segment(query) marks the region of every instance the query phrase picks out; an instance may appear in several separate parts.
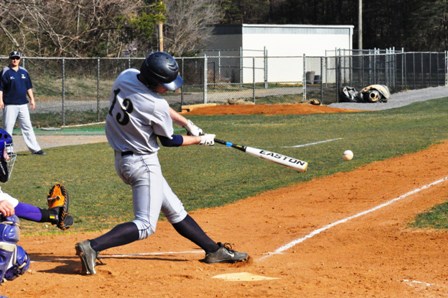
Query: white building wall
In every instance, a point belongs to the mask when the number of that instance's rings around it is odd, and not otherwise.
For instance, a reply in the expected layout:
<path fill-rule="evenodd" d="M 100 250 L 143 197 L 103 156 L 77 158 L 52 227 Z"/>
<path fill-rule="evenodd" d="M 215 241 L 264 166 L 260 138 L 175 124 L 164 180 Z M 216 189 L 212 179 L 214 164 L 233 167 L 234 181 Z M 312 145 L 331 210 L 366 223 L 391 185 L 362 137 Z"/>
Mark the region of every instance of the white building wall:
<path fill-rule="evenodd" d="M 353 25 L 328 26 L 320 25 L 254 25 L 242 24 L 242 47 L 244 56 L 257 56 L 255 64 L 257 68 L 255 78 L 255 82 L 263 82 L 264 78 L 264 74 L 261 69 L 264 63 L 260 56 L 264 55 L 262 50 L 266 49 L 268 54 L 267 73 L 269 82 L 303 82 L 303 55 L 310 56 L 325 56 L 325 50 L 332 50 L 341 48 L 346 49 L 352 49 Z M 253 59 L 243 59 L 243 83 L 249 83 L 253 82 Z M 315 63 L 311 63 L 314 65 L 307 65 L 306 69 L 315 71 L 316 75 L 320 75 L 320 66 L 317 58 Z"/>

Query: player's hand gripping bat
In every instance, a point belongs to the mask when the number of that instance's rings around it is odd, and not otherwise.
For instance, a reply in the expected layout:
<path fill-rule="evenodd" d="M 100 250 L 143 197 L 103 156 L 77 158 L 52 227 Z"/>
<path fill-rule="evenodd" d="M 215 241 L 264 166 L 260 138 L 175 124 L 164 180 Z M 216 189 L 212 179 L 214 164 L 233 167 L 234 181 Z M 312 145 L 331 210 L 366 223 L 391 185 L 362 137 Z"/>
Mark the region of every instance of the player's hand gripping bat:
<path fill-rule="evenodd" d="M 307 170 L 308 162 L 304 161 L 277 153 L 265 150 L 247 146 L 235 144 L 234 143 L 215 138 L 214 141 L 217 143 L 225 145 L 232 148 L 237 149 L 241 151 L 260 158 L 288 167 L 300 172 L 304 172 Z"/>

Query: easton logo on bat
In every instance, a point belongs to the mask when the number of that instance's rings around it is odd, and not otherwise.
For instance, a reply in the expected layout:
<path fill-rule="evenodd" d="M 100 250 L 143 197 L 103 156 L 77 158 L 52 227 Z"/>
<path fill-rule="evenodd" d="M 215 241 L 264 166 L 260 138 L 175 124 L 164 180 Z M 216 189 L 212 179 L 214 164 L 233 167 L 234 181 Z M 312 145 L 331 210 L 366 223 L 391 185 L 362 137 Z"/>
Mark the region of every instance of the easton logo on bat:
<path fill-rule="evenodd" d="M 295 164 L 302 165 L 302 166 L 306 164 L 306 162 L 290 157 L 286 156 L 273 152 L 263 150 L 259 150 L 259 154 L 276 158 L 276 159 L 286 161 L 290 163 Z"/>
<path fill-rule="evenodd" d="M 308 164 L 306 161 L 304 161 L 277 153 L 251 147 L 247 146 L 239 145 L 219 139 L 215 138 L 215 142 L 244 152 L 251 155 L 285 166 L 293 169 L 300 172 L 304 172 L 307 170 Z"/>

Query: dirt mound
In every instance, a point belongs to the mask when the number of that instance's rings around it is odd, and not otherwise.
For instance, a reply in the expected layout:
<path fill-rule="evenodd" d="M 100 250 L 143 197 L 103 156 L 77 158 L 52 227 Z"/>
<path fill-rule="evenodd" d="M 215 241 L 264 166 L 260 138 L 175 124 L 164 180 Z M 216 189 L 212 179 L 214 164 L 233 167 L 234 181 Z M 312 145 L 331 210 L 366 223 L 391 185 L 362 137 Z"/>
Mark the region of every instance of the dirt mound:
<path fill-rule="evenodd" d="M 274 115 L 283 114 L 307 114 L 330 113 L 360 112 L 356 110 L 329 107 L 324 105 L 314 105 L 306 103 L 302 103 L 300 104 L 277 104 L 243 105 L 199 105 L 198 107 L 190 106 L 189 111 L 183 112 L 184 116 L 191 115 L 229 115 L 233 114 L 237 115 L 258 114 Z"/>

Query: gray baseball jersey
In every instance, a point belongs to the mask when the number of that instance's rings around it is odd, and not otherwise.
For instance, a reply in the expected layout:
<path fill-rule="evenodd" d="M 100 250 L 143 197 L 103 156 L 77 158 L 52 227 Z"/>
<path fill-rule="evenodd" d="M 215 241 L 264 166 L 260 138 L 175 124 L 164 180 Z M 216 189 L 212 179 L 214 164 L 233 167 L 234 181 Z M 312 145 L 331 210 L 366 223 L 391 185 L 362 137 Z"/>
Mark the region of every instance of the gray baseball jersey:
<path fill-rule="evenodd" d="M 156 139 L 156 135 L 172 138 L 173 130 L 172 120 L 169 114 L 169 106 L 167 102 L 156 93 L 151 91 L 142 83 L 137 78 L 139 71 L 135 69 L 129 69 L 122 72 L 116 80 L 113 86 L 113 93 L 111 96 L 109 113 L 106 120 L 106 135 L 109 142 L 113 149 L 120 152 L 131 151 L 138 154 L 152 153 L 158 151 L 159 147 Z"/>

